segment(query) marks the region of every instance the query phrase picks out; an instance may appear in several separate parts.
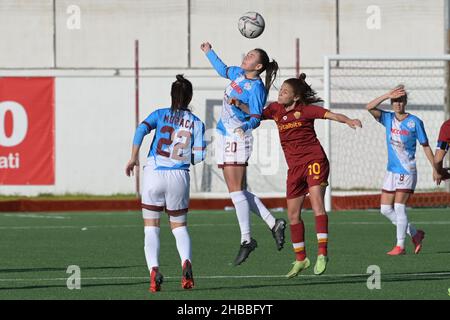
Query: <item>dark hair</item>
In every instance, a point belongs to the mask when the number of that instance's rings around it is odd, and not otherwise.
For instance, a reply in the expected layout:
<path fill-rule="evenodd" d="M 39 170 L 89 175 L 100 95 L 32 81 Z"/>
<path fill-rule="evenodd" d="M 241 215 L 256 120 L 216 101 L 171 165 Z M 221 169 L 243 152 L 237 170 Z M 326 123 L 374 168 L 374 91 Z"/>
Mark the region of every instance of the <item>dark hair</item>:
<path fill-rule="evenodd" d="M 182 110 L 190 111 L 189 110 L 188 106 L 192 98 L 193 94 L 193 88 L 191 82 L 185 78 L 181 73 L 176 76 L 176 81 L 172 83 L 171 94 L 172 103 L 171 104 L 171 111 L 176 112 Z"/>
<path fill-rule="evenodd" d="M 308 105 L 324 101 L 319 97 L 318 97 L 316 92 L 306 83 L 305 78 L 306 80 L 306 74 L 302 72 L 298 78 L 291 78 L 284 81 L 284 83 L 289 84 L 292 88 L 294 92 L 294 96 L 300 97 L 300 103 L 303 105 Z"/>
<path fill-rule="evenodd" d="M 276 78 L 277 74 L 279 68 L 277 62 L 274 60 L 270 61 L 268 54 L 262 49 L 259 48 L 253 49 L 258 52 L 260 58 L 260 62 L 263 66 L 259 73 L 264 73 L 262 72 L 266 71 L 265 82 L 265 88 L 268 93 L 270 89 Z"/>

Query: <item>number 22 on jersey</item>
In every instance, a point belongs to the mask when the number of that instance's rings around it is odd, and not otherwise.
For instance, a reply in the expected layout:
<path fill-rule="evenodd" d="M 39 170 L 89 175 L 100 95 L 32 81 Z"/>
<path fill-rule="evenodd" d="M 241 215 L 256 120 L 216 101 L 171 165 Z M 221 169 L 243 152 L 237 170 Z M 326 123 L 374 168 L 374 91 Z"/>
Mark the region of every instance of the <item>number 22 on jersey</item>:
<path fill-rule="evenodd" d="M 157 153 L 162 156 L 179 161 L 183 161 L 188 160 L 188 156 L 183 156 L 183 150 L 190 146 L 191 140 L 191 133 L 188 131 L 180 130 L 176 132 L 174 128 L 170 126 L 163 126 L 160 131 L 161 134 L 169 133 L 169 138 L 160 138 L 158 142 L 157 149 Z M 168 150 L 170 150 L 170 146 L 173 144 L 175 139 L 183 140 L 181 139 L 185 138 L 184 142 L 178 142 L 173 145 L 172 153 L 163 150 L 163 146 L 168 146 Z"/>

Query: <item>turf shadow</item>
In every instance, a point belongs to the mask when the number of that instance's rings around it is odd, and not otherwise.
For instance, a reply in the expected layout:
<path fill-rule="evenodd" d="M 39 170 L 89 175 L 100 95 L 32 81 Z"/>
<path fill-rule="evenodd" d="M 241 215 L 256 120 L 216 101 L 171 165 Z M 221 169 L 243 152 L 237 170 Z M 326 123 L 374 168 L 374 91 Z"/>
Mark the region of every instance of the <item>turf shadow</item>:
<path fill-rule="evenodd" d="M 335 284 L 366 284 L 369 274 L 365 275 L 351 276 L 341 276 L 337 278 L 325 277 L 304 278 L 284 279 L 279 280 L 276 284 L 272 283 L 268 284 L 234 286 L 225 286 L 205 288 L 196 288 L 195 291 L 205 291 L 229 289 L 234 290 L 267 288 L 280 287 L 291 287 L 312 286 L 328 284 L 332 285 Z M 450 271 L 446 271 L 422 272 L 423 275 L 418 276 L 416 273 L 390 274 L 382 274 L 381 283 L 419 281 L 435 281 L 450 280 Z M 441 275 L 437 273 L 448 273 L 445 275 Z"/>

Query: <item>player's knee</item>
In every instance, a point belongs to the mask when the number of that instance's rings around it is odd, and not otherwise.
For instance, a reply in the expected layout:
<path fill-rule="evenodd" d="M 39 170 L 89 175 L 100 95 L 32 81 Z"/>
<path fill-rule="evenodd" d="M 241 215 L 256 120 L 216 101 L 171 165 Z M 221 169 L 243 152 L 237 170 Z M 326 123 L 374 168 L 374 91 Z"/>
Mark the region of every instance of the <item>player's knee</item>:
<path fill-rule="evenodd" d="M 187 225 L 187 214 L 181 214 L 183 215 L 173 216 L 169 216 L 170 225 L 172 230 L 177 228 L 182 227 Z"/>
<path fill-rule="evenodd" d="M 301 217 L 300 211 L 296 210 L 289 210 L 288 208 L 287 216 L 288 214 L 288 219 L 290 224 L 296 224 L 300 223 Z"/>
<path fill-rule="evenodd" d="M 380 212 L 384 215 L 386 216 L 390 214 L 394 211 L 392 206 L 390 205 L 381 205 L 380 208 Z"/>

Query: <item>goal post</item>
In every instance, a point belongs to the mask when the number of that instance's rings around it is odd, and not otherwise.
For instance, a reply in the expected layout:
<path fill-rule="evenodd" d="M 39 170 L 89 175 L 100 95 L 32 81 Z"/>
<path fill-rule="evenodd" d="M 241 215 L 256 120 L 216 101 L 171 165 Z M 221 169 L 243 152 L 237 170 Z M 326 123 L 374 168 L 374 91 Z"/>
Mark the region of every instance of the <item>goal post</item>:
<path fill-rule="evenodd" d="M 352 118 L 359 118 L 363 123 L 363 129 L 351 132 L 344 126 L 331 121 L 325 121 L 323 146 L 330 160 L 330 186 L 327 191 L 325 204 L 327 212 L 332 209 L 332 197 L 351 194 L 366 195 L 379 193 L 386 168 L 387 156 L 384 128 L 372 118 L 365 108 L 366 104 L 399 84 L 405 85 L 408 95 L 407 111 L 416 115 L 424 121 L 430 145 L 434 152 L 440 126 L 448 113 L 445 102 L 446 92 L 449 88 L 446 82 L 446 65 L 450 60 L 450 55 L 424 56 L 376 56 L 333 55 L 324 57 L 323 86 L 324 107 L 338 113 L 343 113 Z M 437 193 L 446 191 L 444 187 L 437 188 L 431 179 L 432 169 L 419 145 L 416 152 L 418 172 L 417 192 Z M 379 108 L 390 110 L 389 101 L 385 101 Z"/>

